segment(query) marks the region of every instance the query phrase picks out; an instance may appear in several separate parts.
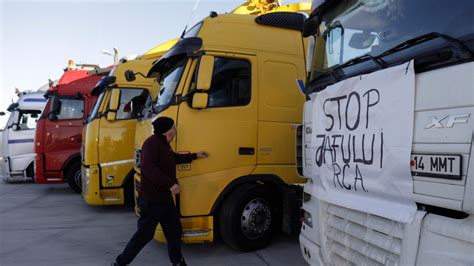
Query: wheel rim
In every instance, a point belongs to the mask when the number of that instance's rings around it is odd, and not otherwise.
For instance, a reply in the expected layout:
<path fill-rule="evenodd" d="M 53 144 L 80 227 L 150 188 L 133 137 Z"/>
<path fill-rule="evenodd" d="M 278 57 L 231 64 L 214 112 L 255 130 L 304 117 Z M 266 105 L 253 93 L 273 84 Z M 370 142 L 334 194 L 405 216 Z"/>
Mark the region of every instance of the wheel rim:
<path fill-rule="evenodd" d="M 82 188 L 82 180 L 81 169 L 80 169 L 75 173 L 74 180 L 76 184 L 79 188 Z"/>
<path fill-rule="evenodd" d="M 241 216 L 241 228 L 245 236 L 249 239 L 257 239 L 263 236 L 270 227 L 271 221 L 271 212 L 270 205 L 264 199 L 258 198 L 252 200 L 245 206 Z"/>

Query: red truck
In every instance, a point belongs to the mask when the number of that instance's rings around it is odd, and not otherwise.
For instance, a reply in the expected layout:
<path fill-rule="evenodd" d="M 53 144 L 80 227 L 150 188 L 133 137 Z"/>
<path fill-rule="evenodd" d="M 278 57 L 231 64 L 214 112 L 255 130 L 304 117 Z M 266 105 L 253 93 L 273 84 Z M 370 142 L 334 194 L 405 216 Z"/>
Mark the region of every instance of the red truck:
<path fill-rule="evenodd" d="M 64 71 L 64 73 L 56 86 L 51 86 L 45 95 L 48 100 L 43 113 L 37 123 L 35 139 L 36 169 L 35 182 L 44 184 L 61 183 L 67 181 L 70 187 L 77 193 L 81 193 L 81 156 L 80 152 L 82 137 L 83 121 L 96 102 L 97 96 L 92 93 L 102 76 L 108 74 L 112 67 L 104 68 L 100 68 L 95 65 L 75 64 L 71 59 Z"/>

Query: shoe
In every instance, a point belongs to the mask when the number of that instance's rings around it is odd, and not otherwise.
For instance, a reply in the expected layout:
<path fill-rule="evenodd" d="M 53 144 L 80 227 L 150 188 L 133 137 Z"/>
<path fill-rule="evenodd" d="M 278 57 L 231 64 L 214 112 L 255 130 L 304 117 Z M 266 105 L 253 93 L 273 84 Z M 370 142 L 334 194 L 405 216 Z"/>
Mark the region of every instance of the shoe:
<path fill-rule="evenodd" d="M 176 266 L 187 266 L 186 262 L 185 262 L 184 258 L 181 258 L 181 261 L 178 263 L 174 263 L 171 265 Z"/>
<path fill-rule="evenodd" d="M 122 265 L 116 262 L 112 262 L 111 265 L 112 266 L 122 266 Z M 125 265 L 130 265 L 128 264 L 127 264 Z"/>

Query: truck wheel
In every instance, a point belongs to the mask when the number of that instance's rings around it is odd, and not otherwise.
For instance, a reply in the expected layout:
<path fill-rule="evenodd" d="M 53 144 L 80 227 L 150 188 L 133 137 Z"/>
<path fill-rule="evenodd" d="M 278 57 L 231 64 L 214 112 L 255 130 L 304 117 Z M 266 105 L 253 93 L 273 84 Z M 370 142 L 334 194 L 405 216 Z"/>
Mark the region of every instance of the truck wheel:
<path fill-rule="evenodd" d="M 82 183 L 81 168 L 81 164 L 78 162 L 72 165 L 68 170 L 66 176 L 69 185 L 72 190 L 80 194 L 82 190 Z"/>
<path fill-rule="evenodd" d="M 276 217 L 275 206 L 270 189 L 264 185 L 250 184 L 244 184 L 233 191 L 222 204 L 218 218 L 221 237 L 226 244 L 235 249 L 243 251 L 254 251 L 266 247 L 270 242 L 276 222 Z"/>

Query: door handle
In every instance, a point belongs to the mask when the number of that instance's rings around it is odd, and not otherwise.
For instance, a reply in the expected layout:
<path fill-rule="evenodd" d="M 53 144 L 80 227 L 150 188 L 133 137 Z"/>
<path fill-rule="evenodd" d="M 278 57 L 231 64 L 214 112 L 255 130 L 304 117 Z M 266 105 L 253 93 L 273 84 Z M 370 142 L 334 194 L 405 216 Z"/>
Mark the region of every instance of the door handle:
<path fill-rule="evenodd" d="M 239 147 L 239 155 L 254 155 L 255 151 L 255 149 L 251 147 Z"/>

